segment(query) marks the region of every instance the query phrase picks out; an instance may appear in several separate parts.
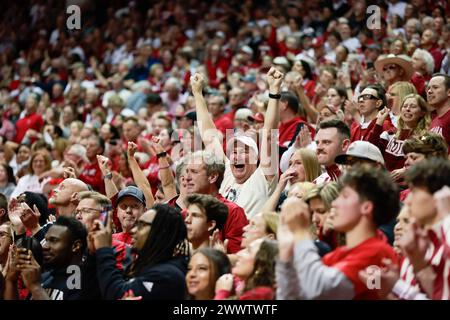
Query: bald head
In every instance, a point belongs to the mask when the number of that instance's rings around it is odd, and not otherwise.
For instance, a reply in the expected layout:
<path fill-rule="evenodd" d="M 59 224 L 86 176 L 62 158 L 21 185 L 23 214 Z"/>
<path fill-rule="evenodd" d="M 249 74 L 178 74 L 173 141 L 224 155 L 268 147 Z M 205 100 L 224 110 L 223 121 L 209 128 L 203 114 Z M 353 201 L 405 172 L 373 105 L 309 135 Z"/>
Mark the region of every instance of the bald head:
<path fill-rule="evenodd" d="M 54 188 L 53 195 L 49 198 L 49 203 L 57 207 L 62 207 L 67 206 L 77 199 L 77 194 L 80 192 L 89 190 L 88 186 L 81 180 L 72 178 L 68 178 L 61 182 L 55 190 Z"/>

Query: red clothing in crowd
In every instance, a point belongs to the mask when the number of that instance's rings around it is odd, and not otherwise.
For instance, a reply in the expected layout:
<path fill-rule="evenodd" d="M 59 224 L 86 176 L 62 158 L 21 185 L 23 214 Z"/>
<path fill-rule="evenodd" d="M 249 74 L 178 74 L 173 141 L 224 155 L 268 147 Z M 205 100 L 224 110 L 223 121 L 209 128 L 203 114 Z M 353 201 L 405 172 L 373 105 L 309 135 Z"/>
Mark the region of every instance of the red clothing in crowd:
<path fill-rule="evenodd" d="M 383 131 L 383 127 L 379 125 L 375 125 L 374 129 L 372 131 L 369 135 L 368 141 L 378 147 L 382 153 L 385 161 L 385 165 L 388 170 L 391 171 L 398 169 L 403 168 L 405 160 L 405 156 L 402 149 L 404 144 L 405 140 L 409 138 L 411 134 L 411 130 L 402 130 L 398 139 L 395 135 L 395 130 Z"/>
<path fill-rule="evenodd" d="M 27 115 L 16 122 L 16 135 L 14 141 L 17 143 L 21 143 L 21 142 L 25 135 L 28 129 L 32 129 L 38 132 L 40 132 L 44 126 L 44 122 L 41 116 L 35 113 L 30 113 L 32 114 Z"/>
<path fill-rule="evenodd" d="M 419 95 L 424 96 L 425 92 L 426 83 L 431 79 L 431 75 L 428 75 L 424 76 L 416 72 L 415 72 L 411 78 L 411 81 L 415 87 Z"/>
<path fill-rule="evenodd" d="M 433 132 L 443 136 L 448 145 L 450 146 L 450 110 L 440 117 L 438 117 L 436 112 L 435 110 L 432 114 L 432 121 L 429 128 L 431 132 Z M 450 149 L 449 147 L 449 151 L 450 153 Z"/>
<path fill-rule="evenodd" d="M 223 240 L 228 239 L 227 253 L 236 253 L 241 250 L 241 245 L 243 232 L 243 228 L 248 224 L 247 218 L 243 209 L 235 203 L 228 200 L 224 198 L 221 194 L 217 194 L 216 198 L 227 206 L 229 211 L 227 219 L 221 234 L 221 239 Z"/>
<path fill-rule="evenodd" d="M 314 80 L 306 79 L 305 79 L 303 83 L 303 87 L 306 95 L 311 101 L 315 95 L 316 82 Z"/>
<path fill-rule="evenodd" d="M 112 235 L 113 242 L 114 241 L 120 242 L 125 244 L 130 245 L 132 244 L 132 235 L 128 233 L 124 232 L 119 232 L 121 233 L 116 233 Z"/>
<path fill-rule="evenodd" d="M 279 145 L 282 146 L 287 146 L 294 137 L 294 136 L 297 131 L 297 126 L 300 125 L 306 125 L 311 133 L 312 140 L 313 138 L 314 140 L 315 133 L 315 129 L 309 124 L 303 120 L 300 116 L 297 116 L 292 119 L 288 121 L 279 124 L 278 131 L 279 129 Z"/>
<path fill-rule="evenodd" d="M 241 295 L 239 296 L 238 300 L 273 300 L 275 296 L 275 293 L 274 288 L 264 286 L 260 286 L 249 290 L 245 292 Z M 225 290 L 219 290 L 216 294 L 214 298 L 214 300 L 223 300 L 228 299 L 231 295 L 231 291 Z"/>
<path fill-rule="evenodd" d="M 400 201 L 403 202 L 404 202 L 406 198 L 410 192 L 410 191 L 409 187 L 408 189 L 406 189 L 400 192 Z"/>
<path fill-rule="evenodd" d="M 381 239 L 379 236 L 375 236 L 366 240 L 355 247 L 351 248 L 344 246 L 339 247 L 333 251 L 324 256 L 322 260 L 325 265 L 338 269 L 353 283 L 355 295 L 353 299 L 360 300 L 360 299 L 369 300 L 378 300 L 379 298 L 376 290 L 372 290 L 368 288 L 366 283 L 362 282 L 359 277 L 359 271 L 364 270 L 369 266 L 376 265 L 381 267 L 383 258 L 387 258 L 397 264 L 397 256 L 393 249 L 387 242 L 385 239 Z"/>
<path fill-rule="evenodd" d="M 241 250 L 241 246 L 243 231 L 243 229 L 248 223 L 244 210 L 236 204 L 224 198 L 221 194 L 217 194 L 216 198 L 228 207 L 228 214 L 226 222 L 222 231 L 220 235 L 222 241 L 228 240 L 227 253 L 229 254 L 236 253 Z M 176 208 L 176 201 L 178 197 L 174 197 L 176 198 L 171 199 L 168 204 Z M 186 208 L 181 211 L 184 220 L 186 216 L 187 212 Z"/>
<path fill-rule="evenodd" d="M 360 140 L 364 141 L 368 141 L 370 134 L 374 129 L 376 124 L 376 118 L 371 121 L 372 122 L 362 124 L 362 125 L 354 121 L 352 124 L 351 129 L 351 142 Z M 395 127 L 392 123 L 390 117 L 383 122 L 382 131 L 387 131 L 393 129 L 395 129 Z"/>
<path fill-rule="evenodd" d="M 326 172 L 323 173 L 312 182 L 316 184 L 321 184 L 326 183 L 332 181 L 338 181 L 341 174 L 340 168 L 335 164 L 332 165 L 326 168 Z"/>
<path fill-rule="evenodd" d="M 434 60 L 435 64 L 434 72 L 439 72 L 441 68 L 442 62 L 444 58 L 445 55 L 444 55 L 439 47 L 440 46 L 436 43 L 434 46 L 426 50 L 430 53 Z"/>
<path fill-rule="evenodd" d="M 224 136 L 225 138 L 226 134 L 226 130 L 229 129 L 233 129 L 234 127 L 233 121 L 230 118 L 230 117 L 225 114 L 214 120 L 214 123 L 216 127 Z"/>
<path fill-rule="evenodd" d="M 420 290 L 414 271 L 413 266 L 410 261 L 407 257 L 402 257 L 402 259 L 400 265 L 400 278 L 408 284 L 414 287 L 414 285 L 418 289 Z"/>
<path fill-rule="evenodd" d="M 99 193 L 105 194 L 105 188 L 103 179 L 101 171 L 99 165 L 97 161 L 93 161 L 93 163 L 89 163 L 85 165 L 82 172 L 78 178 L 79 179 L 87 184 L 88 184 L 96 191 L 101 192 Z"/>
<path fill-rule="evenodd" d="M 434 280 L 433 291 L 433 295 L 431 298 L 434 300 L 450 300 L 450 274 L 449 270 L 450 266 L 450 255 L 449 251 L 450 231 L 449 225 L 450 219 L 445 219 L 432 229 L 428 230 L 428 236 L 431 242 L 431 244 L 427 253 L 427 261 L 429 265 L 431 265 L 435 272 L 436 276 Z M 430 251 L 432 255 L 429 255 Z"/>
<path fill-rule="evenodd" d="M 223 57 L 219 57 L 215 62 L 210 58 L 209 58 L 205 61 L 206 69 L 207 69 L 209 82 L 212 87 L 217 88 L 219 84 L 222 79 L 226 78 L 227 73 L 229 66 L 229 60 Z M 220 72 L 224 76 L 220 77 L 219 76 Z"/>
<path fill-rule="evenodd" d="M 127 251 L 127 246 L 128 245 L 123 242 L 118 241 L 113 238 L 112 241 L 112 245 L 114 252 L 116 260 L 116 267 L 120 270 L 124 271 L 126 268 L 131 262 L 131 258 Z"/>

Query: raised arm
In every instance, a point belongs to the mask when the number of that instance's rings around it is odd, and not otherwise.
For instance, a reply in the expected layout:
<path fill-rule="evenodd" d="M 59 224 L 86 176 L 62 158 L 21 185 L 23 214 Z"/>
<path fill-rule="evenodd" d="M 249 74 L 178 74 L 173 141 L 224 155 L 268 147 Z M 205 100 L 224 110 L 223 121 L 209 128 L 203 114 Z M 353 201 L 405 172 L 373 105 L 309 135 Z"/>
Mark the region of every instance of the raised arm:
<path fill-rule="evenodd" d="M 222 145 L 222 141 L 219 137 L 221 136 L 214 123 L 211 116 L 208 111 L 206 102 L 202 92 L 205 82 L 203 75 L 198 72 L 191 77 L 190 82 L 195 102 L 197 117 L 198 121 L 197 123 L 200 133 L 203 142 L 208 149 L 214 152 L 218 159 L 226 159 L 226 156 L 223 150 Z"/>
<path fill-rule="evenodd" d="M 137 145 L 132 142 L 128 142 L 127 154 L 128 156 L 129 166 L 133 176 L 134 181 L 139 189 L 143 191 L 146 201 L 147 208 L 151 208 L 154 203 L 154 199 L 149 181 L 148 180 L 144 173 L 141 169 L 134 155 L 137 149 Z"/>
<path fill-rule="evenodd" d="M 118 192 L 117 186 L 115 184 L 112 179 L 112 174 L 109 168 L 108 167 L 109 158 L 106 157 L 101 155 L 97 155 L 97 158 L 101 172 L 103 176 L 105 187 L 106 196 L 110 199 L 112 199 Z"/>
<path fill-rule="evenodd" d="M 152 145 L 156 152 L 158 158 L 159 168 L 159 173 L 162 187 L 164 192 L 165 200 L 169 200 L 173 198 L 178 194 L 177 191 L 174 177 L 171 169 L 170 158 L 166 151 L 163 148 L 159 142 L 159 139 L 155 136 L 152 141 Z"/>
<path fill-rule="evenodd" d="M 299 99 L 301 106 L 304 108 L 308 118 L 310 119 L 312 123 L 316 123 L 319 113 L 311 103 L 306 95 L 302 84 L 303 80 L 302 76 L 299 76 L 296 80 L 296 85 L 295 83 L 296 90 L 295 94 L 296 93 Z"/>
<path fill-rule="evenodd" d="M 278 154 L 272 154 L 271 146 L 276 146 L 276 150 L 278 149 L 277 145 L 277 141 L 272 141 L 278 137 L 272 134 L 278 128 L 279 120 L 279 111 L 278 106 L 279 98 L 275 98 L 269 98 L 268 107 L 266 113 L 263 129 L 262 129 L 260 165 L 268 181 L 270 181 L 277 174 L 278 168 Z M 272 66 L 267 75 L 267 79 L 269 87 L 269 95 L 279 95 L 282 81 L 284 75 Z M 272 161 L 272 157 L 276 158 L 276 161 Z"/>

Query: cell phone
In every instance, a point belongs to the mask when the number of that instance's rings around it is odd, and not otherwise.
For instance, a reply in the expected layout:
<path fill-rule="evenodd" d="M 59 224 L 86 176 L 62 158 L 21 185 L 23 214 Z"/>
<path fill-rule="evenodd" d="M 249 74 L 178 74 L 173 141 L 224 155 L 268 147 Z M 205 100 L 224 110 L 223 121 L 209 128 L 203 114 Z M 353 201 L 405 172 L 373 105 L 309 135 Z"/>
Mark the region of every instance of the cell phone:
<path fill-rule="evenodd" d="M 32 244 L 33 240 L 32 237 L 25 236 L 22 240 L 21 245 L 21 247 L 26 249 L 27 251 L 32 249 Z"/>
<path fill-rule="evenodd" d="M 107 206 L 105 207 L 104 207 L 100 215 L 100 217 L 99 219 L 105 227 L 108 223 L 108 219 L 109 213 L 112 209 L 112 207 L 111 206 Z"/>
<path fill-rule="evenodd" d="M 367 69 L 373 69 L 374 67 L 374 63 L 370 61 L 368 62 L 367 63 Z"/>

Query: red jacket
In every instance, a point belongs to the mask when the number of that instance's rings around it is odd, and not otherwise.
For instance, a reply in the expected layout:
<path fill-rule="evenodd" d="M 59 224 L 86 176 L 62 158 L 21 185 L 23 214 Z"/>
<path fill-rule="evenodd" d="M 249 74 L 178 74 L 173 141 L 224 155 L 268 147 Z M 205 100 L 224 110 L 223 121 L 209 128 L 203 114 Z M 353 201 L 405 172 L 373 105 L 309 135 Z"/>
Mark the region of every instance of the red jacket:
<path fill-rule="evenodd" d="M 35 113 L 30 114 L 20 119 L 16 122 L 16 135 L 14 140 L 15 142 L 20 144 L 25 134 L 28 129 L 32 129 L 38 132 L 40 132 L 44 126 L 44 122 L 41 116 Z"/>
<path fill-rule="evenodd" d="M 309 129 L 311 133 L 312 138 L 314 139 L 315 133 L 315 129 L 308 123 L 304 121 L 301 117 L 297 116 L 292 119 L 283 123 L 280 123 L 278 128 L 279 130 L 279 145 L 284 147 L 285 143 L 289 143 L 294 137 L 294 136 L 297 131 L 297 126 L 301 124 L 308 126 Z"/>

